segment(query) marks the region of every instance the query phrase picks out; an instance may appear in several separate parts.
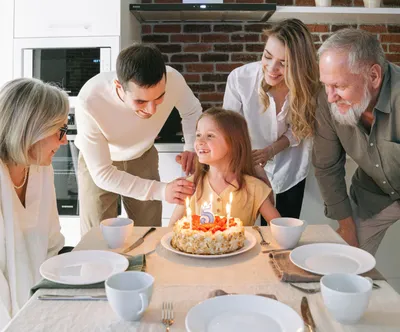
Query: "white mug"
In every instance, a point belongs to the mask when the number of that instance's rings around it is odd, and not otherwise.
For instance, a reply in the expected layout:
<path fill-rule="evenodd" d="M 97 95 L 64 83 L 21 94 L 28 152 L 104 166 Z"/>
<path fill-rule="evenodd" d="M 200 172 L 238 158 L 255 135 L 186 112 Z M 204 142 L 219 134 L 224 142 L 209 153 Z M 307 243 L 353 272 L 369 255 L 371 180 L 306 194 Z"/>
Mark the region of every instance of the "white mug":
<path fill-rule="evenodd" d="M 153 290 L 154 278 L 148 273 L 137 271 L 127 271 L 115 274 L 107 279 L 105 283 L 106 295 L 109 303 L 115 313 L 124 320 L 129 321 L 135 321 L 141 319 L 151 300 Z"/>
<path fill-rule="evenodd" d="M 102 232 L 104 238 L 111 249 L 122 248 L 126 240 L 132 235 L 134 222 L 128 218 L 111 218 L 103 220 L 100 224 L 100 228 Z"/>
<path fill-rule="evenodd" d="M 379 8 L 381 5 L 381 0 L 364 0 L 364 6 L 367 8 Z"/>
<path fill-rule="evenodd" d="M 353 324 L 358 322 L 366 310 L 368 305 L 373 283 L 371 279 L 369 278 L 353 274 L 332 274 L 323 276 L 320 281 L 322 298 L 325 305 L 334 319 L 343 324 Z"/>
<path fill-rule="evenodd" d="M 279 246 L 283 249 L 290 249 L 294 248 L 297 244 L 301 236 L 307 225 L 306 221 L 294 218 L 290 218 L 283 217 L 274 219 L 270 221 L 271 232 L 273 237 Z"/>
<path fill-rule="evenodd" d="M 330 0 L 315 0 L 316 6 L 321 7 L 327 7 L 332 5 L 332 1 Z"/>

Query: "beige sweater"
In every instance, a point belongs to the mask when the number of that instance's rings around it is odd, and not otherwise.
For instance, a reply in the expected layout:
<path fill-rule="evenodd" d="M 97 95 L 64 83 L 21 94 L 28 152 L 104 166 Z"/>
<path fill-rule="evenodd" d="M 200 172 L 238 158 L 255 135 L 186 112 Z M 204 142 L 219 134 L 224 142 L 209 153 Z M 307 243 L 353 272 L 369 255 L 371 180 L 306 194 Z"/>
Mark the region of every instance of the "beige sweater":
<path fill-rule="evenodd" d="M 119 99 L 113 82 L 116 78 L 116 73 L 100 73 L 85 84 L 78 96 L 79 104 L 75 111 L 78 133 L 75 143 L 82 153 L 90 173 L 97 186 L 105 190 L 141 200 L 164 200 L 166 184 L 159 182 L 140 178 L 119 170 L 112 165 L 112 161 L 126 161 L 140 157 L 153 146 L 154 141 L 175 106 L 180 112 L 185 140 L 185 150 L 192 151 L 195 137 L 195 130 L 196 122 L 202 111 L 200 103 L 189 88 L 181 74 L 174 69 L 167 66 L 167 78 L 166 91 L 163 103 L 157 107 L 157 112 L 149 119 L 141 119 Z"/>

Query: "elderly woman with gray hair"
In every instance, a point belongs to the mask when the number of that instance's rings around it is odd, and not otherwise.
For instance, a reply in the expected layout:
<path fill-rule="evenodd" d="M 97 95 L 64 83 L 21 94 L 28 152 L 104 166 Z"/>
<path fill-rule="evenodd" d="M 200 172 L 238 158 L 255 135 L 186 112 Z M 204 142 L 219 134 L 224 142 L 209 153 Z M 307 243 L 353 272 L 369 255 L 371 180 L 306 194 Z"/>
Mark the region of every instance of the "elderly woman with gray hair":
<path fill-rule="evenodd" d="M 8 82 L 0 91 L 0 331 L 29 298 L 30 288 L 40 280 L 39 266 L 48 258 L 57 254 L 64 244 L 64 238 L 61 233 L 56 203 L 53 170 L 51 164 L 52 158 L 60 146 L 66 143 L 67 118 L 69 109 L 68 98 L 64 92 L 39 80 L 22 78 Z"/>

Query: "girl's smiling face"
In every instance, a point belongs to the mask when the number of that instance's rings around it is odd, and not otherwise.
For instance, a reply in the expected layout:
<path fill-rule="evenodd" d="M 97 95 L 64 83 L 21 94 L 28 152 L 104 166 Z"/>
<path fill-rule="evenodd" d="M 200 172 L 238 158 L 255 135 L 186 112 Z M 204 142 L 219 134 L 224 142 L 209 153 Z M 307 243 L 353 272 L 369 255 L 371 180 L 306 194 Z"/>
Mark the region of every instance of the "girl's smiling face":
<path fill-rule="evenodd" d="M 205 116 L 198 121 L 196 133 L 196 138 L 194 146 L 200 163 L 205 164 L 212 166 L 216 166 L 220 165 L 224 167 L 230 163 L 230 157 L 229 148 L 225 138 L 221 131 L 211 117 Z"/>

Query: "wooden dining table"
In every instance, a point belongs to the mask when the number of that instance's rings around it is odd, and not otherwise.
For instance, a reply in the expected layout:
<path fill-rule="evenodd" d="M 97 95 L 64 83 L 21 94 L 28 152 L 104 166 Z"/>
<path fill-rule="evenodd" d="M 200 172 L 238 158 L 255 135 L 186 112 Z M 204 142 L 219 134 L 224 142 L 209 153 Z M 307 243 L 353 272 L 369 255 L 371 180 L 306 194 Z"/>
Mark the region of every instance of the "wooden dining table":
<path fill-rule="evenodd" d="M 107 301 L 42 301 L 37 298 L 42 294 L 85 294 L 96 295 L 105 294 L 105 289 L 40 289 L 30 299 L 4 330 L 9 332 L 36 331 L 75 331 L 139 331 L 148 332 L 157 331 L 164 332 L 165 328 L 161 321 L 162 302 L 168 301 L 173 303 L 175 319 L 170 331 L 185 331 L 185 318 L 189 310 L 197 304 L 207 299 L 212 291 L 221 289 L 229 293 L 248 294 L 262 293 L 275 295 L 279 301 L 291 307 L 300 315 L 300 305 L 303 293 L 278 279 L 271 266 L 268 255 L 261 251 L 266 247 L 261 247 L 259 234 L 249 227 L 245 230 L 257 238 L 257 243 L 252 249 L 235 256 L 211 259 L 188 257 L 176 254 L 166 249 L 160 242 L 161 238 L 173 229 L 165 227 L 159 227 L 145 238 L 144 243 L 130 252 L 131 256 L 156 250 L 146 256 L 146 272 L 152 275 L 155 279 L 153 294 L 150 305 L 141 320 L 136 322 L 123 321 L 113 312 Z M 350 325 L 343 325 L 335 321 L 325 307 L 320 293 L 307 295 L 311 312 L 319 332 L 353 332 L 400 331 L 400 295 L 385 281 L 375 281 L 381 288 L 372 292 L 368 309 L 358 324 Z M 345 243 L 329 225 L 308 225 L 297 246 L 313 243 Z M 82 239 L 74 250 L 109 250 L 98 227 L 90 230 Z M 149 228 L 135 227 L 131 244 Z M 262 232 L 268 240 L 272 240 L 269 227 L 261 227 Z M 270 248 L 276 246 L 272 241 Z M 315 288 L 319 286 L 318 282 L 314 284 Z"/>

